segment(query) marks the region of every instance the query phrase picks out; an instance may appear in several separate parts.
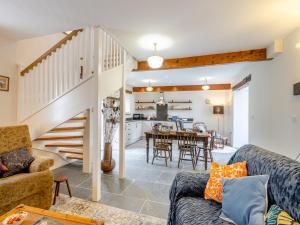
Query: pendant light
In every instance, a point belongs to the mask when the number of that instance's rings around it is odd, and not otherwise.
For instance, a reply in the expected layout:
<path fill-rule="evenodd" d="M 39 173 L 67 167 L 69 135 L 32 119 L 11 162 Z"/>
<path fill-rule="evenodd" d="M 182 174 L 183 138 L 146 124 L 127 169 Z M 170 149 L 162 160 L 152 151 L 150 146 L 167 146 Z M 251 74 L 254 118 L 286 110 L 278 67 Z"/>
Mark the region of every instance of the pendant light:
<path fill-rule="evenodd" d="M 154 52 L 152 56 L 150 56 L 147 60 L 149 67 L 153 69 L 157 69 L 161 67 L 163 63 L 164 60 L 163 57 L 159 56 L 157 53 L 157 43 L 154 43 Z"/>
<path fill-rule="evenodd" d="M 158 102 L 156 103 L 159 105 L 165 105 L 166 104 L 165 100 L 164 96 L 165 98 L 164 93 L 165 92 L 161 92 L 162 96 L 160 97 Z"/>
<path fill-rule="evenodd" d="M 205 83 L 206 84 L 202 85 L 202 90 L 206 91 L 210 89 L 210 87 L 207 82 L 207 78 L 205 78 Z"/>
<path fill-rule="evenodd" d="M 153 88 L 150 84 L 150 80 L 147 87 L 146 88 L 147 93 L 148 92 L 152 92 L 153 90 Z"/>

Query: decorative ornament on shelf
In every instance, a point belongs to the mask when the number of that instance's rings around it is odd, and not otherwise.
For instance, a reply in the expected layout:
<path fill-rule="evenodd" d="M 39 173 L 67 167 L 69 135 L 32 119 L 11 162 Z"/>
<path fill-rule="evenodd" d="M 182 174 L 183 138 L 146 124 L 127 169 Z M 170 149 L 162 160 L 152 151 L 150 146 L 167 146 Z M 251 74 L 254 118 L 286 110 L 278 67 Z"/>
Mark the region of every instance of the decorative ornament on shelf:
<path fill-rule="evenodd" d="M 115 161 L 112 157 L 112 142 L 120 122 L 120 101 L 119 97 L 107 97 L 103 102 L 103 107 L 102 111 L 105 124 L 104 125 L 105 132 L 104 137 L 105 146 L 104 149 L 104 154 L 103 159 L 101 163 L 101 169 L 105 172 L 109 172 L 113 170 L 115 166 Z"/>
<path fill-rule="evenodd" d="M 205 78 L 205 83 L 206 84 L 202 85 L 202 90 L 206 91 L 210 89 L 210 87 L 207 82 L 207 78 Z"/>
<path fill-rule="evenodd" d="M 148 58 L 147 60 L 149 67 L 153 69 L 157 69 L 161 67 L 163 63 L 164 60 L 163 57 L 159 56 L 157 52 L 157 43 L 154 43 L 154 51 L 153 55 Z"/>

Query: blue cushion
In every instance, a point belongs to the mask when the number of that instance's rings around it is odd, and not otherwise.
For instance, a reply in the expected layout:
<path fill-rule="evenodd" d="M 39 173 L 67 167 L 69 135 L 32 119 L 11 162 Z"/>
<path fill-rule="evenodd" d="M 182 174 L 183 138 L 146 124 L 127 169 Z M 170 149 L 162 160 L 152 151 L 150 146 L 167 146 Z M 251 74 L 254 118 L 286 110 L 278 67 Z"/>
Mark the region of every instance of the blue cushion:
<path fill-rule="evenodd" d="M 267 175 L 261 175 L 257 176 L 251 176 L 239 178 L 222 178 L 223 190 L 222 194 L 223 198 L 222 203 L 222 212 L 220 218 L 229 222 L 240 225 L 260 225 L 264 224 L 264 220 L 267 209 L 267 187 L 269 176 Z"/>

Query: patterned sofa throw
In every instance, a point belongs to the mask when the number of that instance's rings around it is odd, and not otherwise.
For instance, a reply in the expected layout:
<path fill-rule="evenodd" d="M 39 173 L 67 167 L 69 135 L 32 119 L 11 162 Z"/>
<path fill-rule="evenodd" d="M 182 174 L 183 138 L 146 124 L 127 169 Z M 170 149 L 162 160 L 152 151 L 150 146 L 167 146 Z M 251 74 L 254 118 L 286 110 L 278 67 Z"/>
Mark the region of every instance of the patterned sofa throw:
<path fill-rule="evenodd" d="M 268 206 L 267 199 L 267 187 L 269 176 L 267 175 L 260 175 L 256 176 L 251 176 L 239 178 L 225 178 L 222 180 L 223 186 L 223 193 L 222 212 L 220 216 L 223 220 L 230 222 L 234 224 L 243 225 L 260 225 L 264 224 L 265 215 L 266 215 Z"/>
<path fill-rule="evenodd" d="M 34 160 L 34 159 L 31 155 L 26 149 L 27 148 L 19 148 L 21 149 L 17 149 L 10 152 L 4 153 L 0 155 L 0 158 L 2 162 L 8 169 L 8 171 L 5 171 L 2 176 L 3 178 L 7 177 L 20 173 L 24 172 L 28 172 L 28 169 L 30 165 Z"/>

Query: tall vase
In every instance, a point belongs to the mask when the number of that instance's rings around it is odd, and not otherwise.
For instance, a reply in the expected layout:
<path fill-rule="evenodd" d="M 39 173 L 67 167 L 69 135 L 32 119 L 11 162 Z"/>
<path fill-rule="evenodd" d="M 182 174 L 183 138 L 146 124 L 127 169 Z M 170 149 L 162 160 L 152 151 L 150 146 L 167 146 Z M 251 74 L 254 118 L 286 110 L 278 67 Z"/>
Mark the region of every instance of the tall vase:
<path fill-rule="evenodd" d="M 104 156 L 101 162 L 101 168 L 104 173 L 106 173 L 110 172 L 114 169 L 115 165 L 115 161 L 116 160 L 112 159 L 112 148 L 111 143 L 105 143 L 104 152 Z"/>

